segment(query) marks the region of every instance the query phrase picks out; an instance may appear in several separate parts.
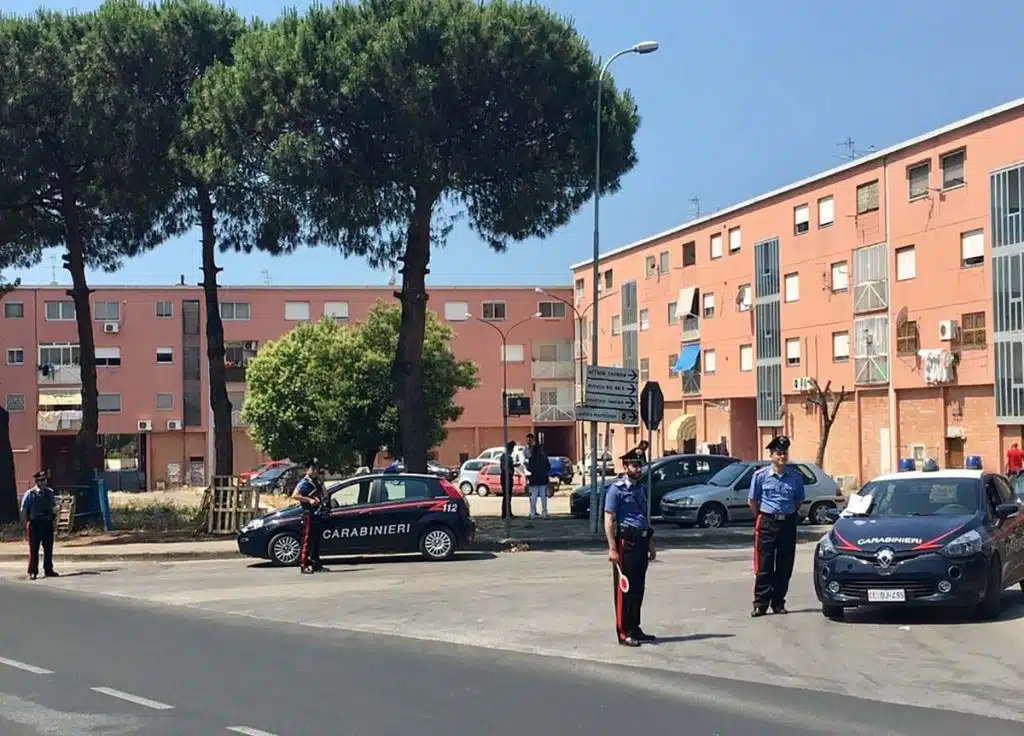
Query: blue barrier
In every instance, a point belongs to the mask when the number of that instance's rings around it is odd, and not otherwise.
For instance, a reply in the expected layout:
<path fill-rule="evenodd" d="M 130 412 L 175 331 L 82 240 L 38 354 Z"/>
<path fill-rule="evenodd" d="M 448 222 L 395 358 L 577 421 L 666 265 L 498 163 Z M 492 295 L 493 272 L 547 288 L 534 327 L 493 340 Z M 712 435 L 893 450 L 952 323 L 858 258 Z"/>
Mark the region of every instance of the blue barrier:
<path fill-rule="evenodd" d="M 112 528 L 112 522 L 107 487 L 105 479 L 98 474 L 92 481 L 92 487 L 96 497 L 101 518 L 103 522 L 105 531 L 110 531 Z"/>

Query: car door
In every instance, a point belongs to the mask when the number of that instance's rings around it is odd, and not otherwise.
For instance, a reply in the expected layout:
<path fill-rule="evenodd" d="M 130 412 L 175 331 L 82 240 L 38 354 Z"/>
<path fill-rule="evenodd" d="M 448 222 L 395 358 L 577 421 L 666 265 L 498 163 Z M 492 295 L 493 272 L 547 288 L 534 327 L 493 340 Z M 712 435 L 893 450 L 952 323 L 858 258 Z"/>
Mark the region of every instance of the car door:
<path fill-rule="evenodd" d="M 333 489 L 328 494 L 329 514 L 325 517 L 321 543 L 321 551 L 326 554 L 354 554 L 368 551 L 368 542 L 364 537 L 359 537 L 358 531 L 371 507 L 369 503 L 371 488 L 376 479 L 363 477 L 344 482 Z"/>
<path fill-rule="evenodd" d="M 740 475 L 728 493 L 728 512 L 731 519 L 741 521 L 753 521 L 753 516 L 748 504 L 748 497 L 753 475 L 762 466 L 752 466 Z"/>
<path fill-rule="evenodd" d="M 419 520 L 428 513 L 433 505 L 437 483 L 434 479 L 414 476 L 383 478 L 371 488 L 370 509 L 364 517 L 366 531 L 360 526 L 359 533 L 367 537 L 370 551 L 381 552 L 397 552 L 414 551 L 419 547 Z"/>
<path fill-rule="evenodd" d="M 665 494 L 685 485 L 684 479 L 685 475 L 684 460 L 667 460 L 659 463 L 654 466 L 651 474 L 652 478 L 651 482 L 652 486 L 650 502 L 652 515 L 660 515 L 660 503 Z"/>
<path fill-rule="evenodd" d="M 1024 579 L 1024 513 L 1020 512 L 1015 516 L 1004 520 L 1000 526 L 1006 537 L 1006 550 L 1007 560 L 1005 580 L 1009 583 L 1017 582 Z M 991 475 L 992 480 L 1001 504 L 1019 503 L 1012 486 L 1005 477 L 998 475 Z"/>

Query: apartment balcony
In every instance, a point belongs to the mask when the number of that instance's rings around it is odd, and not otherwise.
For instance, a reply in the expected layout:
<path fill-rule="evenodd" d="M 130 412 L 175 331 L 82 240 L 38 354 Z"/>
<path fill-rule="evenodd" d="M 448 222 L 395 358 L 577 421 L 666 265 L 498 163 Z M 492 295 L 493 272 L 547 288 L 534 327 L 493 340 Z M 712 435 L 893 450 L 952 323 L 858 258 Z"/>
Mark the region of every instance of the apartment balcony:
<path fill-rule="evenodd" d="M 37 372 L 37 382 L 39 386 L 80 386 L 82 381 L 81 370 L 81 366 L 77 365 L 62 365 L 58 366 L 48 365 L 40 368 Z"/>
<path fill-rule="evenodd" d="M 244 365 L 230 363 L 226 363 L 225 370 L 227 383 L 244 383 L 246 380 L 246 366 Z"/>
<path fill-rule="evenodd" d="M 681 321 L 681 341 L 695 341 L 700 339 L 700 334 L 699 317 L 695 315 L 685 315 Z"/>
<path fill-rule="evenodd" d="M 572 380 L 577 374 L 578 370 L 574 362 L 570 360 L 562 361 L 548 361 L 534 360 L 532 363 L 532 378 L 537 379 L 561 379 Z"/>
<path fill-rule="evenodd" d="M 682 374 L 682 389 L 683 395 L 699 395 L 701 392 L 701 375 L 698 371 L 687 372 Z"/>
<path fill-rule="evenodd" d="M 37 429 L 42 432 L 78 432 L 81 428 L 83 413 L 81 409 L 63 409 L 55 406 L 53 410 L 39 410 L 37 417 Z"/>
<path fill-rule="evenodd" d="M 571 422 L 575 421 L 575 412 L 573 404 L 535 404 L 533 411 L 533 421 L 537 423 L 556 422 Z"/>

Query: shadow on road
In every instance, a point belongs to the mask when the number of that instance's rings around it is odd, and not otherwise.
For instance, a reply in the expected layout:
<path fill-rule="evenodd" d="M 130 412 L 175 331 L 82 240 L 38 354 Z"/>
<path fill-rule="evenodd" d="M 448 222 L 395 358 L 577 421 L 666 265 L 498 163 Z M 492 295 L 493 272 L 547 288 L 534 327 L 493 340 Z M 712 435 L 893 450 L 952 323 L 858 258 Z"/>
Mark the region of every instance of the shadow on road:
<path fill-rule="evenodd" d="M 735 635 L 731 634 L 707 633 L 709 634 L 697 634 L 673 636 L 663 637 L 659 636 L 657 641 L 650 643 L 653 645 L 694 642 L 712 639 L 717 639 L 734 638 Z"/>
<path fill-rule="evenodd" d="M 402 563 L 407 564 L 448 564 L 481 560 L 497 559 L 497 554 L 485 551 L 466 551 L 457 553 L 452 559 L 442 563 L 436 563 L 426 560 L 418 554 L 395 554 L 391 555 L 335 557 L 322 556 L 323 563 L 327 566 L 350 568 L 360 565 L 375 564 L 373 565 Z M 263 569 L 279 567 L 271 562 L 263 561 L 250 564 L 246 567 L 252 569 Z"/>
<path fill-rule="evenodd" d="M 979 620 L 970 609 L 946 608 L 903 608 L 893 609 L 864 607 L 846 611 L 843 623 L 856 624 L 894 624 L 908 626 L 917 626 L 977 624 L 981 625 L 1016 620 L 1024 620 L 1024 593 L 1017 591 L 1004 591 L 1003 596 L 1004 608 L 1000 616 L 994 621 Z"/>

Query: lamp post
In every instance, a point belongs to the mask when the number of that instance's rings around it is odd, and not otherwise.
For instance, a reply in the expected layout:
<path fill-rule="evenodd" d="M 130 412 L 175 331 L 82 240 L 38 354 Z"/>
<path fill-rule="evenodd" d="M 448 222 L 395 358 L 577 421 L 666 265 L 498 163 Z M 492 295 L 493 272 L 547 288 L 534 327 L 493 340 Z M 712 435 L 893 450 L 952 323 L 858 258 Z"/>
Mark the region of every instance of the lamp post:
<path fill-rule="evenodd" d="M 601 69 L 598 81 L 596 112 L 596 138 L 593 247 L 592 276 L 592 302 L 594 310 L 591 338 L 592 338 L 591 365 L 598 366 L 598 308 L 599 290 L 598 286 L 600 249 L 599 224 L 601 177 L 601 122 L 603 81 L 609 67 L 617 58 L 631 53 L 648 54 L 658 50 L 658 43 L 654 41 L 644 41 L 616 53 L 605 62 Z M 591 484 L 590 523 L 591 533 L 598 534 L 601 527 L 600 523 L 597 463 L 598 454 L 597 421 L 590 421 L 591 465 Z"/>
<path fill-rule="evenodd" d="M 494 323 L 490 321 L 478 318 L 468 313 L 467 317 L 487 325 L 496 331 L 500 336 L 502 348 L 501 356 L 502 362 L 502 392 L 501 397 L 502 409 L 503 446 L 505 455 L 509 454 L 507 448 L 509 440 L 507 392 L 507 338 L 515 328 L 533 319 L 538 318 L 542 315 L 538 312 L 514 323 L 504 331 Z M 512 491 L 511 485 L 506 483 L 506 487 L 503 493 L 503 511 L 508 512 L 503 515 L 504 535 L 506 539 L 510 536 L 511 499 Z M 511 470 L 512 457 L 507 457 L 506 462 Z"/>

